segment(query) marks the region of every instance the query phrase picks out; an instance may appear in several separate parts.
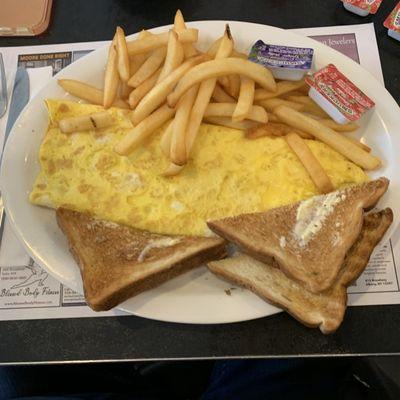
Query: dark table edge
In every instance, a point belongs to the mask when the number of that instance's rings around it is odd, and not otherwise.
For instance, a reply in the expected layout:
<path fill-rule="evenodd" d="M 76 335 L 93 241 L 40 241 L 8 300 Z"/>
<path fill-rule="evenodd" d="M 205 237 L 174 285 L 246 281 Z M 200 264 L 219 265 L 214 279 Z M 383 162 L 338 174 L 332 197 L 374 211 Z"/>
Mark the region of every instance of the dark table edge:
<path fill-rule="evenodd" d="M 256 355 L 228 356 L 206 357 L 177 357 L 155 358 L 138 358 L 116 359 L 77 360 L 47 361 L 6 362 L 0 362 L 0 366 L 25 366 L 48 365 L 86 364 L 115 363 L 137 362 L 182 361 L 199 361 L 212 360 L 216 361 L 221 360 L 259 359 L 275 359 L 308 358 L 324 358 L 339 357 L 343 358 L 348 357 L 383 357 L 400 356 L 400 352 L 391 352 L 387 353 L 318 353 L 310 354 L 288 355 Z"/>

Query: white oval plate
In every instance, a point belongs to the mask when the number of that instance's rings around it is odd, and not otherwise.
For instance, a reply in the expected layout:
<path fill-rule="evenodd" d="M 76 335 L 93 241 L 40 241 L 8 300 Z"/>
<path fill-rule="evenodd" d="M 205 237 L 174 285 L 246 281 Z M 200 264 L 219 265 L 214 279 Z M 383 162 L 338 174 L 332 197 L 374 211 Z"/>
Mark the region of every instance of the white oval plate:
<path fill-rule="evenodd" d="M 68 249 L 66 239 L 57 226 L 54 211 L 31 205 L 28 201 L 28 195 L 39 170 L 38 151 L 47 127 L 47 114 L 43 101 L 47 98 L 71 98 L 57 84 L 57 78 L 73 78 L 88 82 L 98 87 L 102 86 L 107 51 L 105 47 L 91 53 L 64 69 L 43 88 L 27 105 L 16 122 L 7 143 L 1 168 L 1 189 L 7 214 L 18 237 L 34 260 L 60 281 L 72 289 L 82 293 L 82 283 L 79 270 Z M 383 167 L 370 175 L 373 177 L 385 176 L 392 180 L 389 191 L 381 202 L 380 207 L 390 206 L 395 211 L 395 221 L 390 232 L 397 226 L 400 204 L 400 175 L 394 171 L 400 167 L 395 155 L 400 153 L 400 142 L 398 132 L 400 125 L 399 109 L 395 101 L 381 84 L 369 73 L 350 59 L 336 51 L 311 39 L 272 26 L 232 21 L 201 21 L 188 24 L 200 29 L 199 46 L 204 49 L 223 32 L 225 23 L 229 22 L 238 50 L 247 51 L 258 38 L 276 44 L 312 47 L 315 51 L 314 69 L 318 69 L 329 63 L 334 63 L 375 101 L 376 109 L 368 118 L 363 120 L 357 137 L 362 138 L 384 162 Z M 232 290 L 230 297 L 225 292 L 231 285 L 216 278 L 203 266 L 123 303 L 119 308 L 139 316 L 165 321 L 189 323 L 224 323 L 248 320 L 273 314 L 280 311 L 248 291 L 240 289 Z M 167 27 L 158 27 L 153 32 L 166 31 Z"/>

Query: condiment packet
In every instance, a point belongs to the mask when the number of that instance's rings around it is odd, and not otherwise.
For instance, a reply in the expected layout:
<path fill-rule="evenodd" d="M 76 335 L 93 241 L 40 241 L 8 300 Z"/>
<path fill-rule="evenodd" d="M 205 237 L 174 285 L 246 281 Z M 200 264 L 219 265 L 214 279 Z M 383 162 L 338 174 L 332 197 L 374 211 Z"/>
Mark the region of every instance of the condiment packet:
<path fill-rule="evenodd" d="M 305 48 L 285 46 L 265 44 L 262 40 L 258 40 L 251 49 L 248 59 L 256 63 L 263 65 L 271 70 L 275 78 L 279 79 L 292 80 L 296 81 L 302 79 L 305 74 L 311 70 L 314 50 L 311 48 Z"/>
<path fill-rule="evenodd" d="M 384 26 L 388 28 L 388 35 L 400 41 L 400 2 L 399 2 L 384 22 Z"/>
<path fill-rule="evenodd" d="M 365 16 L 369 14 L 375 14 L 380 6 L 382 2 L 382 0 L 342 0 L 344 7 L 349 11 L 357 14 L 361 16 Z"/>
<path fill-rule="evenodd" d="M 373 101 L 367 96 L 332 64 L 329 65 L 310 76 L 306 76 L 306 82 L 310 87 L 309 96 L 337 122 L 343 124 L 352 121 L 358 120 L 361 116 L 375 105 Z"/>

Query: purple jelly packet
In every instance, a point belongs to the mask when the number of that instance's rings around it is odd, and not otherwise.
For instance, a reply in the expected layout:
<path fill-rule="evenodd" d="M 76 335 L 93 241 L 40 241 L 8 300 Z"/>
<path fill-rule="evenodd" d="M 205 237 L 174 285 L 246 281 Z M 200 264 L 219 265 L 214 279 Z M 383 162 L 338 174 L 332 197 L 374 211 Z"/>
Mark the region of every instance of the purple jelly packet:
<path fill-rule="evenodd" d="M 314 50 L 311 48 L 306 48 L 285 46 L 265 44 L 262 40 L 258 40 L 252 47 L 249 54 L 248 59 L 269 68 L 273 74 L 275 78 L 289 80 L 301 80 L 305 74 L 311 70 Z"/>

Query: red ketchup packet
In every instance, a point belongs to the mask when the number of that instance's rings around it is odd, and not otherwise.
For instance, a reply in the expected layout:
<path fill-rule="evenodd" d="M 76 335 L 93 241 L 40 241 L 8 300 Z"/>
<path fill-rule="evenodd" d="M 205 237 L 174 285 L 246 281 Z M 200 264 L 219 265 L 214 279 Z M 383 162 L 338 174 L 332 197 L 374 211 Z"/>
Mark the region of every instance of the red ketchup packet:
<path fill-rule="evenodd" d="M 384 26 L 390 30 L 397 32 L 400 32 L 400 2 L 399 2 L 384 22 Z"/>
<path fill-rule="evenodd" d="M 310 76 L 306 77 L 306 83 L 313 88 L 333 105 L 348 121 L 357 121 L 365 112 L 374 107 L 375 103 L 367 96 L 332 64 L 329 65 Z"/>
<path fill-rule="evenodd" d="M 371 14 L 375 14 L 380 6 L 382 2 L 382 0 L 342 0 L 343 3 L 351 4 L 351 5 L 362 9 L 367 11 Z"/>

